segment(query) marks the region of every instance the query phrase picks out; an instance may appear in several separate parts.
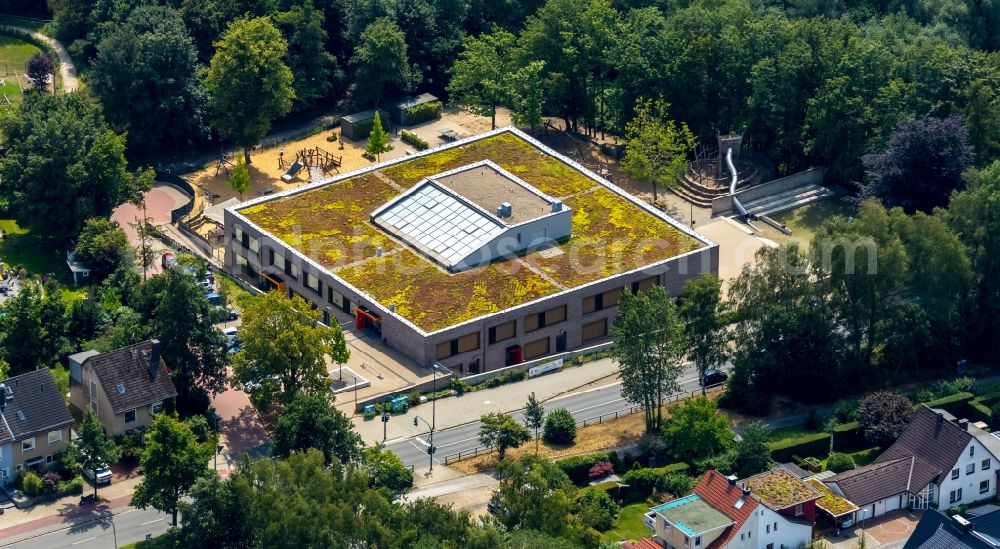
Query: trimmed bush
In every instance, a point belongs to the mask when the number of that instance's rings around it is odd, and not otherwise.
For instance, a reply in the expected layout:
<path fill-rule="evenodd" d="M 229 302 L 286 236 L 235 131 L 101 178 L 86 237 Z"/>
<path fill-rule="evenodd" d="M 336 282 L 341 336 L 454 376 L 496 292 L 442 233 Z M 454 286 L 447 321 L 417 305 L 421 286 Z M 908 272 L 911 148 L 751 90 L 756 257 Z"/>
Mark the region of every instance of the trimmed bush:
<path fill-rule="evenodd" d="M 599 461 L 592 466 L 588 472 L 588 476 L 591 481 L 598 479 L 604 478 L 615 473 L 614 468 L 610 461 Z"/>
<path fill-rule="evenodd" d="M 547 442 L 554 444 L 571 444 L 575 441 L 576 433 L 576 422 L 568 410 L 564 408 L 559 408 L 547 414 L 543 429 L 543 439 Z"/>
<path fill-rule="evenodd" d="M 58 490 L 61 479 L 59 474 L 53 471 L 47 472 L 42 478 L 42 481 L 45 493 L 51 494 L 54 493 Z"/>
<path fill-rule="evenodd" d="M 23 476 L 22 481 L 23 490 L 26 495 L 30 497 L 36 497 L 42 493 L 44 489 L 44 484 L 42 479 L 35 473 L 31 471 L 26 471 Z"/>
<path fill-rule="evenodd" d="M 660 468 L 651 468 L 635 469 L 628 472 L 622 477 L 621 484 L 628 484 L 629 488 L 626 496 L 629 501 L 641 501 L 658 492 L 681 496 L 685 495 L 692 490 L 696 480 L 692 477 L 677 471 L 680 466 L 685 472 L 688 468 L 688 464 L 680 463 Z"/>
<path fill-rule="evenodd" d="M 835 426 L 832 430 L 833 442 L 833 450 L 840 452 L 852 452 L 870 447 L 870 443 L 866 441 L 860 431 L 858 422 L 854 421 Z"/>
<path fill-rule="evenodd" d="M 589 481 L 589 471 L 595 464 L 601 461 L 609 461 L 609 453 L 594 453 L 574 456 L 558 460 L 554 463 L 565 472 L 572 482 L 579 484 L 583 484 Z"/>
<path fill-rule="evenodd" d="M 969 392 L 960 392 L 923 403 L 932 408 L 942 408 L 948 411 L 954 415 L 959 416 L 955 411 L 964 411 L 966 408 L 965 404 L 975 396 Z"/>
<path fill-rule="evenodd" d="M 71 480 L 60 482 L 58 486 L 58 491 L 60 494 L 71 495 L 78 495 L 83 492 L 84 480 L 81 475 L 76 475 Z"/>
<path fill-rule="evenodd" d="M 855 464 L 854 460 L 850 455 L 841 453 L 834 453 L 829 456 L 827 463 L 827 470 L 831 471 L 835 473 L 839 473 L 850 470 L 855 468 Z"/>
<path fill-rule="evenodd" d="M 409 125 L 416 124 L 438 118 L 443 108 L 442 101 L 431 101 L 409 107 L 404 110 L 404 124 Z"/>
<path fill-rule="evenodd" d="M 769 448 L 773 459 L 780 463 L 790 462 L 794 456 L 809 457 L 821 457 L 826 456 L 829 451 L 831 435 L 827 433 L 816 433 L 785 441 L 781 441 L 769 444 Z"/>
<path fill-rule="evenodd" d="M 429 148 L 428 142 L 411 132 L 403 130 L 401 133 L 401 140 L 417 149 L 420 152 Z"/>

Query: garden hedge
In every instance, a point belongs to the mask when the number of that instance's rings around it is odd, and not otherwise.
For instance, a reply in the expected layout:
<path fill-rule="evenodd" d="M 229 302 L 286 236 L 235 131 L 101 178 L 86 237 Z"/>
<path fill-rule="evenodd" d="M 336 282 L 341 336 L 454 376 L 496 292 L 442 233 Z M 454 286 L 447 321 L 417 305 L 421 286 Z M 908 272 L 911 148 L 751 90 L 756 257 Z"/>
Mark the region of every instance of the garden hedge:
<path fill-rule="evenodd" d="M 443 107 L 442 101 L 429 101 L 429 102 L 418 104 L 405 109 L 404 112 L 403 125 L 411 125 L 439 118 Z"/>
<path fill-rule="evenodd" d="M 969 410 L 968 401 L 975 397 L 971 392 L 960 392 L 934 400 L 922 403 L 931 408 L 941 408 L 958 417 L 964 417 Z"/>
<path fill-rule="evenodd" d="M 617 466 L 620 462 L 616 452 L 613 451 L 609 453 L 597 453 L 574 456 L 555 461 L 557 466 L 565 472 L 572 482 L 582 485 L 589 483 L 589 472 L 591 467 L 599 461 L 609 461 Z"/>
<path fill-rule="evenodd" d="M 828 454 L 830 447 L 831 435 L 828 433 L 816 433 L 802 436 L 798 438 L 769 444 L 769 448 L 773 459 L 780 463 L 788 462 L 792 460 L 793 456 L 808 457 L 823 457 Z"/>
<path fill-rule="evenodd" d="M 833 428 L 832 432 L 833 440 L 833 447 L 834 451 L 848 453 L 868 448 L 872 445 L 865 439 L 862 432 L 860 431 L 858 421 L 848 423 L 840 424 Z"/>
<path fill-rule="evenodd" d="M 429 148 L 428 142 L 411 132 L 403 130 L 401 133 L 401 140 L 406 143 L 411 145 L 419 151 L 425 150 Z"/>

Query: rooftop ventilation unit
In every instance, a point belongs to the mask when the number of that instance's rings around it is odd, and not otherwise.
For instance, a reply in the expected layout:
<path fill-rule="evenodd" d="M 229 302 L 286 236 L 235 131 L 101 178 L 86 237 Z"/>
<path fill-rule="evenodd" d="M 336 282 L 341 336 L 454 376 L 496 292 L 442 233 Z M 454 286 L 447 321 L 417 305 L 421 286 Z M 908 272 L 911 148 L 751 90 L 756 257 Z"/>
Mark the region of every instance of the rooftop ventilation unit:
<path fill-rule="evenodd" d="M 563 202 L 560 200 L 554 200 L 551 204 L 551 211 L 554 213 L 559 212 L 563 210 Z"/>
<path fill-rule="evenodd" d="M 497 217 L 503 218 L 512 217 L 512 205 L 507 202 L 503 202 L 497 209 Z"/>

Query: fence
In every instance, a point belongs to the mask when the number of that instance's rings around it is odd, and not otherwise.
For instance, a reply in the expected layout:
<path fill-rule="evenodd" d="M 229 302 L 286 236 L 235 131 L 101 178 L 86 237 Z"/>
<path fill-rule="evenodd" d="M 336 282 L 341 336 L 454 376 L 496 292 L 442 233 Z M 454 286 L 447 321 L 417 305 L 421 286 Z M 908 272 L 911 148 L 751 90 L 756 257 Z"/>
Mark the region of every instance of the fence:
<path fill-rule="evenodd" d="M 176 223 L 193 209 L 195 192 L 193 188 L 188 181 L 181 177 L 172 173 L 168 170 L 157 170 L 155 174 L 155 180 L 162 182 L 167 183 L 176 187 L 190 198 L 188 203 L 171 211 L 171 223 Z"/>
<path fill-rule="evenodd" d="M 611 421 L 640 412 L 645 408 L 641 405 L 635 405 L 576 422 L 577 427 L 585 427 L 589 425 L 601 424 L 606 420 Z M 470 450 L 462 451 L 446 455 L 443 459 L 443 464 L 446 465 L 483 454 L 488 454 L 494 451 L 492 447 L 478 446 Z M 664 401 L 664 405 L 675 403 L 681 400 L 694 397 L 701 392 L 701 388 L 677 393 L 667 397 Z M 724 391 L 724 383 L 718 383 L 705 388 L 708 395 Z"/>

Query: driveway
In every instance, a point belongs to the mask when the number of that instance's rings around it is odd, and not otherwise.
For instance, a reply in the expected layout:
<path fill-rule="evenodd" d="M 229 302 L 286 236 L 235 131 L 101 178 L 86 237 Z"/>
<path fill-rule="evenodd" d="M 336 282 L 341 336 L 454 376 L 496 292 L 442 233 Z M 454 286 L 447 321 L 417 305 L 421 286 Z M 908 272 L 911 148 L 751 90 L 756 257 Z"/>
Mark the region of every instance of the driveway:
<path fill-rule="evenodd" d="M 866 540 L 866 547 L 870 549 L 898 549 L 902 548 L 913 532 L 922 515 L 922 511 L 899 510 L 891 512 L 877 518 L 864 521 L 864 533 Z M 825 538 L 828 546 L 832 549 L 856 549 L 862 530 L 860 526 L 851 531 L 845 531 L 839 536 L 830 535 Z"/>
<path fill-rule="evenodd" d="M 240 455 L 246 452 L 255 455 L 266 452 L 271 438 L 259 416 L 251 404 L 247 394 L 237 389 L 230 387 L 212 398 L 212 404 L 220 418 L 219 423 L 219 428 L 224 448 L 220 461 L 224 460 L 226 466 L 219 464 L 219 469 L 229 469 L 238 459 Z"/>

